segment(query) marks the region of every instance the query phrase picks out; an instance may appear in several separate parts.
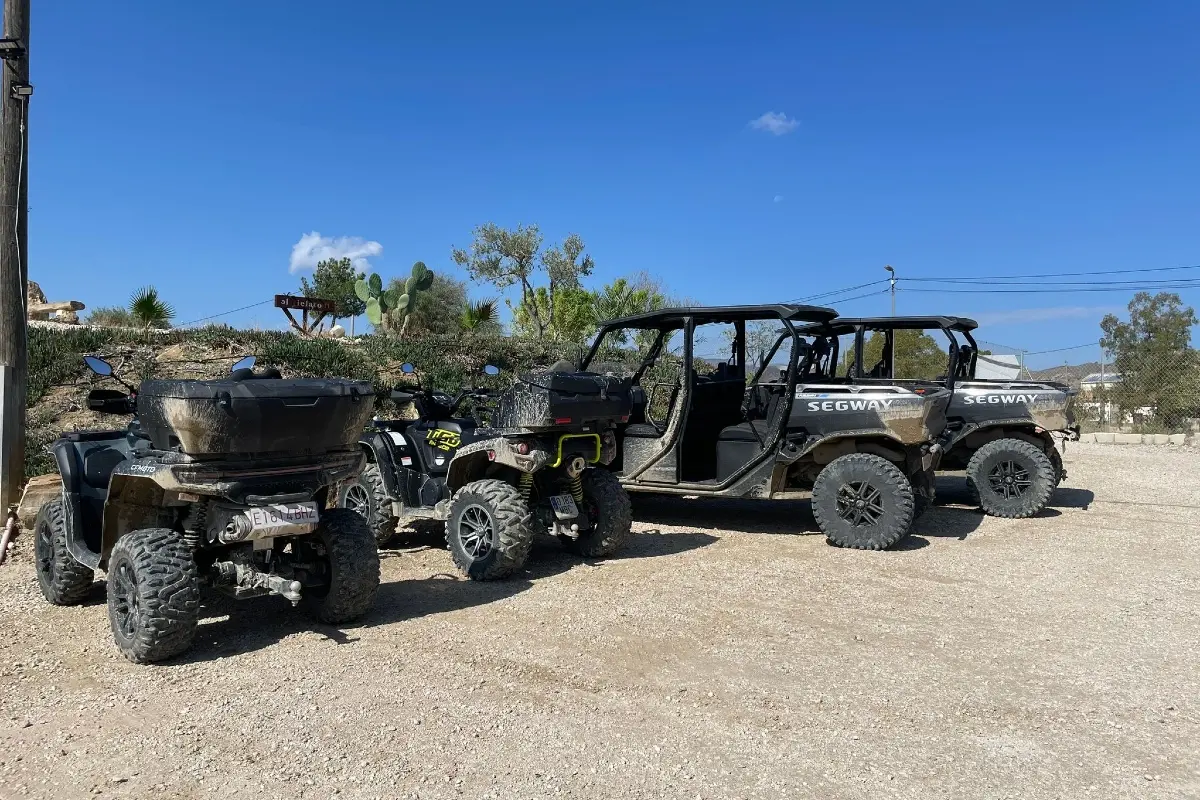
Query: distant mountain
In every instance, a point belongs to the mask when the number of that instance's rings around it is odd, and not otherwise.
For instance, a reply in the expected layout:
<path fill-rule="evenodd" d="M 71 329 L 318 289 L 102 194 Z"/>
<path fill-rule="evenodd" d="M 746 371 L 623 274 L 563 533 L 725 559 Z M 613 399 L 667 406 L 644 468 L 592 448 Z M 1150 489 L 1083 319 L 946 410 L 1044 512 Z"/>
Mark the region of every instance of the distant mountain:
<path fill-rule="evenodd" d="M 1074 386 L 1078 386 L 1082 378 L 1090 374 L 1101 372 L 1101 366 L 1100 362 L 1089 362 L 1081 365 L 1064 365 L 1031 372 L 1031 376 L 1035 379 L 1059 382 Z M 1107 368 L 1111 371 L 1111 365 Z"/>

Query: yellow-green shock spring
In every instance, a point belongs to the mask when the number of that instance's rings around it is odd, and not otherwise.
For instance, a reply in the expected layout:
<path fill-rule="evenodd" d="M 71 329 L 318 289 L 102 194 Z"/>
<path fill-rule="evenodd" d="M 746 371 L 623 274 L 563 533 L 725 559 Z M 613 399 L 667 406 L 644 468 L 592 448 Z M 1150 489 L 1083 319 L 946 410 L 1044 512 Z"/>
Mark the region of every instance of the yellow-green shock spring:
<path fill-rule="evenodd" d="M 521 472 L 519 487 L 523 498 L 527 505 L 530 501 L 534 482 L 533 473 Z"/>
<path fill-rule="evenodd" d="M 584 500 L 581 477 L 578 474 L 569 478 L 569 490 L 575 501 L 578 506 L 582 507 Z"/>

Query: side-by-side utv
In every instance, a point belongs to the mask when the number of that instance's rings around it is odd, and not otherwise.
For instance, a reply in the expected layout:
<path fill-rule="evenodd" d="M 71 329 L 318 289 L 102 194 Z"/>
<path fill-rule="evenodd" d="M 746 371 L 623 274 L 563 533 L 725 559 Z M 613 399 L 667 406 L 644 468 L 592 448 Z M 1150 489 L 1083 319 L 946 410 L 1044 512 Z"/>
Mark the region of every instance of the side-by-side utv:
<path fill-rule="evenodd" d="M 934 476 L 949 391 L 916 391 L 902 386 L 847 386 L 809 378 L 813 355 L 796 326 L 833 320 L 837 312 L 814 306 L 778 305 L 676 308 L 644 313 L 604 323 L 581 368 L 622 373 L 643 390 L 628 422 L 617 426 L 617 457 L 610 466 L 628 491 L 711 497 L 811 498 L 815 520 L 832 544 L 862 549 L 884 549 L 908 534 L 915 515 L 933 499 Z M 748 357 L 748 331 L 766 345 Z M 703 352 L 727 351 L 728 356 L 703 358 Z"/>
<path fill-rule="evenodd" d="M 833 376 L 839 362 L 838 337 L 853 336 L 854 353 L 841 370 L 841 380 L 858 386 L 905 385 L 917 390 L 945 389 L 952 391 L 940 470 L 966 470 L 969 491 L 988 515 L 1012 518 L 1026 518 L 1043 510 L 1065 473 L 1060 450 L 1068 439 L 1079 438 L 1073 412 L 1075 391 L 1063 384 L 1049 381 L 978 377 L 980 352 L 972 333 L 977 327 L 976 321 L 959 316 L 839 318 L 831 322 L 806 328 L 801 333 L 814 336 L 812 344 L 826 353 L 824 373 Z M 897 333 L 901 331 L 940 331 L 948 343 L 948 361 L 941 375 L 924 377 L 897 375 Z M 883 336 L 882 351 L 875 363 L 866 363 L 866 340 L 875 332 Z"/>
<path fill-rule="evenodd" d="M 62 481 L 62 495 L 43 504 L 35 522 L 35 569 L 46 600 L 57 605 L 81 604 L 90 593 L 96 568 L 107 571 L 108 616 L 119 651 L 134 662 L 159 661 L 179 654 L 190 646 L 200 620 L 200 587 L 211 586 L 239 598 L 275 593 L 302 607 L 320 622 L 335 624 L 351 621 L 369 610 L 379 582 L 379 560 L 374 538 L 361 517 L 345 509 L 326 509 L 330 487 L 359 471 L 364 461 L 356 441 L 375 404 L 371 384 L 336 380 L 283 380 L 275 370 L 254 372 L 248 358 L 224 381 L 156 380 L 143 382 L 138 390 L 92 389 L 87 404 L 94 411 L 133 417 L 125 429 L 69 432 L 52 446 Z M 116 377 L 107 362 L 87 356 L 87 364 L 96 374 Z"/>

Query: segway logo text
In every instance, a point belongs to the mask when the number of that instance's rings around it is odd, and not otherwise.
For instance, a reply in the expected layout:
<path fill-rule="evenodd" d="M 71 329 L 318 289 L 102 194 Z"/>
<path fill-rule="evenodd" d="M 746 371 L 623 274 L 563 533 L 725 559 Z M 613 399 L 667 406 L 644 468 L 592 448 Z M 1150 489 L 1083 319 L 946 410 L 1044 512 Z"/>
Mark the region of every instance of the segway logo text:
<path fill-rule="evenodd" d="M 963 399 L 965 404 L 998 404 L 1031 403 L 1036 399 L 1037 395 L 1031 394 L 990 394 L 988 395 L 966 395 Z"/>
<path fill-rule="evenodd" d="M 870 400 L 835 400 L 813 401 L 808 402 L 808 411 L 878 411 L 887 410 L 894 401 L 885 399 L 878 400 L 872 399 Z"/>

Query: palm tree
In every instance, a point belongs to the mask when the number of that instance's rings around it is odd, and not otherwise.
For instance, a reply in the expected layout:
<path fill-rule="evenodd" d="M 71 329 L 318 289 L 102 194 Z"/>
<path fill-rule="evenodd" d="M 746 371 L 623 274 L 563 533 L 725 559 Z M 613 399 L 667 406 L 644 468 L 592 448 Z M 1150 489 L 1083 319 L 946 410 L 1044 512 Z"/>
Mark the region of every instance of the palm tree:
<path fill-rule="evenodd" d="M 160 299 L 157 290 L 152 286 L 147 286 L 135 291 L 131 297 L 129 311 L 134 321 L 148 329 L 152 327 L 157 328 L 170 328 L 170 321 L 175 315 L 174 309 Z"/>
<path fill-rule="evenodd" d="M 476 301 L 469 301 L 464 309 L 460 318 L 460 325 L 463 330 L 481 333 L 499 330 L 498 300 L 493 298 Z"/>

